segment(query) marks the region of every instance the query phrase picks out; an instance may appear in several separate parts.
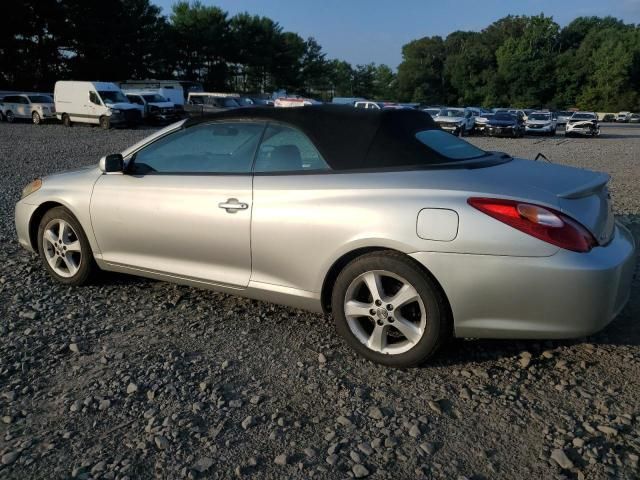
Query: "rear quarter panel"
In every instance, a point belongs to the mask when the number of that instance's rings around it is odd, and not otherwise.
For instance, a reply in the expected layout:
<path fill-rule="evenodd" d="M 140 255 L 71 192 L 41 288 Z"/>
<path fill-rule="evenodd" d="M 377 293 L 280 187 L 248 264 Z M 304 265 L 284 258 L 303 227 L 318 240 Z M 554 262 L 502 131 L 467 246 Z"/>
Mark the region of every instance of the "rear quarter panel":
<path fill-rule="evenodd" d="M 556 253 L 558 249 L 503 224 L 479 212 L 467 204 L 468 197 L 487 194 L 486 188 L 479 193 L 474 190 L 473 170 L 449 170 L 444 171 L 392 172 L 379 173 L 255 176 L 252 218 L 252 281 L 285 286 L 315 292 L 320 292 L 326 274 L 334 263 L 345 254 L 362 247 L 380 247 L 411 253 L 424 251 L 522 256 L 549 256 Z M 444 208 L 456 211 L 459 217 L 458 235 L 451 241 L 424 240 L 417 236 L 418 213 L 425 208 Z"/>

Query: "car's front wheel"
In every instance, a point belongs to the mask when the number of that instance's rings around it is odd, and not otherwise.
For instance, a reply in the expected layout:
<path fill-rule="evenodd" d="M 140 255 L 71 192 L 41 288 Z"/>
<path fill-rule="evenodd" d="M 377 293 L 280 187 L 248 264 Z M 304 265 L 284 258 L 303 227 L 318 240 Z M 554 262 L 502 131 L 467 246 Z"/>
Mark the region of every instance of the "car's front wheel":
<path fill-rule="evenodd" d="M 33 124 L 39 125 L 41 122 L 41 118 L 38 112 L 33 112 L 32 116 L 32 120 Z"/>
<path fill-rule="evenodd" d="M 80 224 L 70 212 L 64 207 L 57 207 L 46 212 L 40 222 L 38 232 L 38 250 L 44 266 L 54 279 L 63 284 L 76 286 L 88 283 L 95 273 L 97 269 L 88 240 Z"/>
<path fill-rule="evenodd" d="M 364 255 L 352 261 L 342 270 L 337 279 L 332 293 L 332 309 L 337 331 L 354 350 L 369 360 L 392 367 L 409 367 L 419 365 L 431 357 L 450 335 L 451 331 L 448 309 L 442 294 L 433 280 L 420 269 L 412 259 L 393 251 L 384 251 Z"/>

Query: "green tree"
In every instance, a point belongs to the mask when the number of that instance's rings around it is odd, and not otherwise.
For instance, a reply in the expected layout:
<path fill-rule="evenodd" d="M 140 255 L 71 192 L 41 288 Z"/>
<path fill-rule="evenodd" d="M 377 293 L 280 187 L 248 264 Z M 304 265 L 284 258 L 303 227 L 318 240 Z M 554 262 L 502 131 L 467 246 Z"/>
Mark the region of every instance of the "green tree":
<path fill-rule="evenodd" d="M 398 97 L 400 101 L 410 101 L 428 103 L 436 103 L 443 102 L 446 90 L 444 71 L 444 64 L 446 55 L 445 44 L 440 36 L 428 37 L 415 40 L 403 46 L 402 51 L 403 60 L 398 69 L 397 79 Z"/>

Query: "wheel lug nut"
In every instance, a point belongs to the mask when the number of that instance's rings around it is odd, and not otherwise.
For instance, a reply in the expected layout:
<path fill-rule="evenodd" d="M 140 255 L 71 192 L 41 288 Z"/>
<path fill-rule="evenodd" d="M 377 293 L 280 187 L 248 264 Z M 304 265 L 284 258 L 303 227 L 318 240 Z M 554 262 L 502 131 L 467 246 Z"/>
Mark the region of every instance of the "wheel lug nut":
<path fill-rule="evenodd" d="M 388 304 L 386 307 L 388 311 L 389 311 L 393 310 L 393 306 L 392 304 Z"/>
<path fill-rule="evenodd" d="M 377 306 L 381 306 L 382 304 L 381 300 L 376 300 L 375 303 Z"/>
<path fill-rule="evenodd" d="M 383 326 L 384 322 L 383 321 L 379 319 L 378 321 L 377 319 L 377 323 L 379 326 Z"/>
<path fill-rule="evenodd" d="M 388 320 L 389 323 L 394 323 L 394 319 L 393 317 L 389 317 Z"/>
<path fill-rule="evenodd" d="M 375 309 L 371 309 L 370 312 L 371 315 L 376 315 L 376 311 Z"/>

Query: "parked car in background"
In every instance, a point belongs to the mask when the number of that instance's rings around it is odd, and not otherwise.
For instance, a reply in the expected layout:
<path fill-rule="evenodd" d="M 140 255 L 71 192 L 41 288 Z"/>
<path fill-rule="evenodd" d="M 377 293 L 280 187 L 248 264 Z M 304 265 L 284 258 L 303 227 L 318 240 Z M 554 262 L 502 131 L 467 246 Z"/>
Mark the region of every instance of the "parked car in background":
<path fill-rule="evenodd" d="M 366 99 L 361 97 L 333 97 L 331 103 L 334 104 L 347 105 L 354 106 L 356 102 L 362 101 L 366 101 Z"/>
<path fill-rule="evenodd" d="M 49 95 L 34 93 L 27 93 L 23 94 L 12 94 L 3 97 L 0 107 L 3 119 L 11 123 L 18 119 L 29 119 L 35 124 L 40 124 L 45 121 L 56 119 L 55 105 L 53 100 Z"/>
<path fill-rule="evenodd" d="M 640 114 L 635 113 L 631 115 L 629 119 L 629 123 L 640 123 Z"/>
<path fill-rule="evenodd" d="M 475 117 L 475 131 L 483 135 L 487 133 L 486 131 L 488 123 L 494 116 L 494 113 L 489 113 L 485 112 L 478 115 L 480 116 Z"/>
<path fill-rule="evenodd" d="M 525 124 L 525 129 L 526 133 L 535 134 L 542 134 L 552 136 L 556 135 L 557 127 L 557 117 L 551 112 L 531 112 Z"/>
<path fill-rule="evenodd" d="M 242 95 L 235 100 L 242 106 L 274 106 L 274 100 L 270 98 L 262 96 L 256 95 Z"/>
<path fill-rule="evenodd" d="M 105 130 L 112 126 L 123 125 L 134 126 L 140 123 L 142 118 L 142 107 L 131 103 L 124 94 L 120 88 L 113 83 L 105 82 L 77 81 L 59 81 L 55 83 L 54 96 L 56 115 L 65 126 L 71 126 L 74 122 L 100 125 Z"/>
<path fill-rule="evenodd" d="M 454 135 L 463 136 L 472 133 L 475 127 L 475 118 L 470 110 L 462 108 L 449 108 L 447 107 L 440 110 L 434 120 L 443 130 Z"/>
<path fill-rule="evenodd" d="M 557 113 L 556 111 L 557 119 L 557 125 L 560 126 L 566 126 L 566 125 L 573 114 L 573 112 L 569 111 L 558 111 Z"/>
<path fill-rule="evenodd" d="M 358 101 L 354 103 L 354 107 L 356 108 L 363 109 L 372 109 L 379 110 L 384 108 L 384 103 L 382 102 L 366 101 Z"/>
<path fill-rule="evenodd" d="M 518 115 L 510 113 L 507 111 L 499 111 L 487 122 L 485 130 L 486 134 L 490 136 L 506 136 L 516 138 L 523 137 L 525 133 L 525 127 L 524 120 Z"/>
<path fill-rule="evenodd" d="M 186 112 L 191 116 L 200 116 L 211 113 L 240 107 L 239 99 L 239 95 L 235 93 L 198 92 L 191 92 L 188 96 L 187 102 L 184 107 Z"/>
<path fill-rule="evenodd" d="M 429 108 L 423 108 L 422 111 L 427 113 L 433 118 L 435 118 L 439 113 L 441 109 L 442 108 L 433 108 L 427 107 Z"/>
<path fill-rule="evenodd" d="M 313 99 L 300 97 L 279 97 L 274 102 L 274 107 L 281 108 L 291 108 L 307 106 L 320 104 L 321 103 Z"/>
<path fill-rule="evenodd" d="M 617 117 L 613 114 L 605 114 L 603 117 L 602 122 L 609 123 L 615 122 L 616 118 Z"/>
<path fill-rule="evenodd" d="M 184 105 L 187 101 L 189 92 L 204 92 L 202 83 L 196 81 L 178 80 L 163 80 L 147 79 L 145 80 L 129 80 L 119 84 L 120 88 L 124 90 L 152 90 L 166 98 L 170 101 L 177 105 Z"/>
<path fill-rule="evenodd" d="M 616 122 L 623 123 L 628 123 L 629 120 L 631 116 L 631 112 L 623 111 L 624 112 L 619 112 L 616 117 Z"/>
<path fill-rule="evenodd" d="M 600 135 L 600 128 L 597 114 L 594 112 L 575 112 L 567 124 L 565 131 L 565 136 L 569 137 L 578 135 L 581 136 L 596 136 Z"/>
<path fill-rule="evenodd" d="M 149 122 L 162 123 L 177 121 L 184 116 L 184 110 L 181 105 L 177 110 L 176 105 L 154 91 L 136 90 L 127 90 L 125 94 L 127 98 L 131 103 L 139 105 L 143 108 L 142 113 L 143 119 Z"/>
<path fill-rule="evenodd" d="M 556 164 L 517 159 L 502 153 L 484 151 L 439 129 L 428 115 L 412 109 L 365 112 L 346 107 L 315 106 L 295 109 L 250 108 L 221 111 L 209 118 L 191 119 L 169 126 L 120 153 L 104 156 L 97 165 L 38 179 L 26 186 L 14 212 L 19 245 L 39 255 L 42 267 L 64 290 L 90 282 L 99 269 L 140 275 L 331 314 L 337 331 L 356 352 L 372 361 L 394 367 L 409 367 L 426 361 L 451 337 L 555 339 L 586 336 L 607 326 L 628 302 L 636 263 L 634 236 L 614 216 L 607 186 L 609 175 Z"/>

